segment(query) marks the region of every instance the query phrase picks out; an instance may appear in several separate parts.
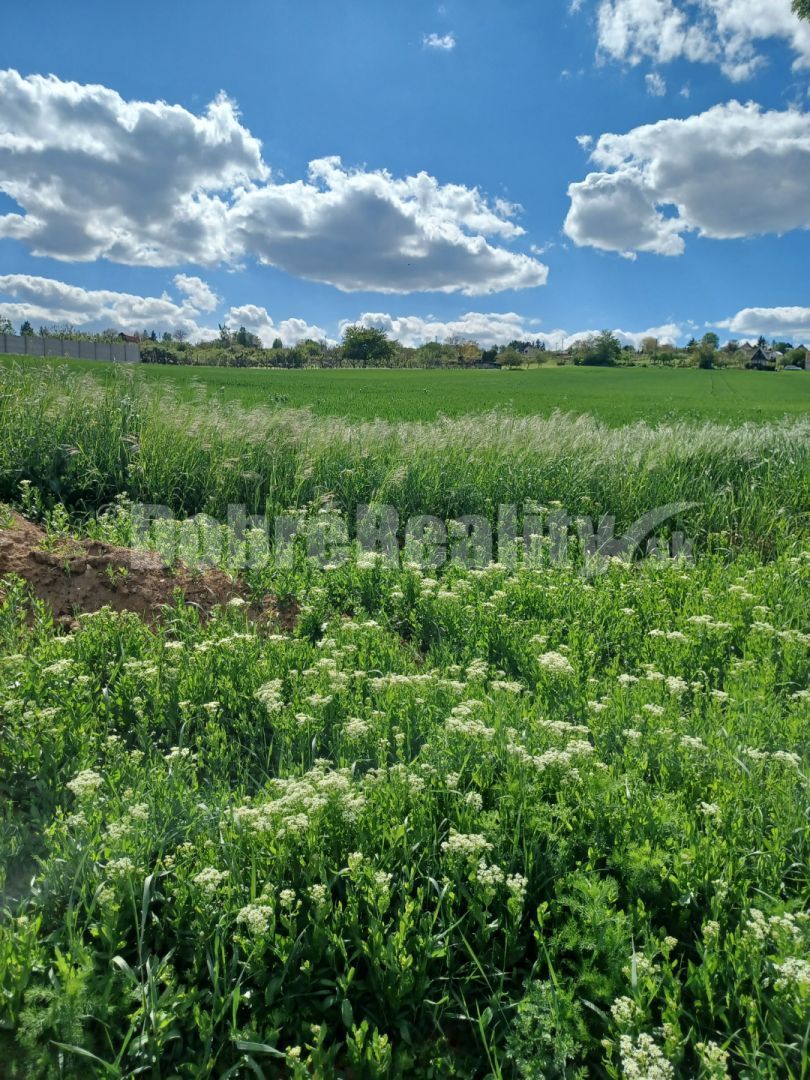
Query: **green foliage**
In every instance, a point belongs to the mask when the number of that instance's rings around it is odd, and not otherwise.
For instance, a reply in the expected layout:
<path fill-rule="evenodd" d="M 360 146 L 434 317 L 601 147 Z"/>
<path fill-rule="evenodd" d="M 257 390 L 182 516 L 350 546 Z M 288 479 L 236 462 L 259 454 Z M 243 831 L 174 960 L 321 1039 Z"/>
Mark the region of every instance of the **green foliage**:
<path fill-rule="evenodd" d="M 327 497 L 339 503 L 352 520 L 358 505 L 376 501 L 394 504 L 403 519 L 429 510 L 444 517 L 484 513 L 495 525 L 499 503 L 559 499 L 571 514 L 613 513 L 624 528 L 651 508 L 679 500 L 696 504 L 686 521 L 695 536 L 725 532 L 737 546 L 746 542 L 770 551 L 810 504 L 810 442 L 804 420 L 736 430 L 719 425 L 671 424 L 658 428 L 614 429 L 561 415 L 516 417 L 501 413 L 443 421 L 438 429 L 424 424 L 358 425 L 284 409 L 252 411 L 173 401 L 166 391 L 154 394 L 122 373 L 99 394 L 77 379 L 66 378 L 62 366 L 0 368 L 0 499 L 17 500 L 20 481 L 31 480 L 47 507 L 62 501 L 77 515 L 126 493 L 135 501 L 169 505 L 178 516 L 207 512 L 225 521 L 229 504 L 245 504 L 249 513 L 267 513 L 270 518 Z M 522 376 L 482 372 L 491 383 Z M 760 480 L 750 484 L 754 467 Z"/>
<path fill-rule="evenodd" d="M 485 513 L 494 524 L 500 502 L 534 500 L 593 518 L 611 510 L 621 529 L 650 508 L 678 500 L 697 504 L 678 519 L 694 539 L 696 560 L 588 561 L 585 529 L 572 529 L 567 563 L 538 535 L 527 558 L 468 570 L 456 562 L 420 569 L 411 546 L 395 568 L 368 554 L 321 570 L 297 546 L 288 560 L 268 549 L 245 576 L 255 601 L 284 596 L 297 617 L 291 630 L 251 617 L 234 603 L 205 618 L 179 602 L 152 628 L 130 613 L 81 615 L 67 633 L 16 577 L 0 581 L 0 1052 L 9 1080 L 36 1077 L 344 1076 L 418 1078 L 753 1077 L 776 1080 L 806 1076 L 810 966 L 810 834 L 807 828 L 810 686 L 810 435 L 805 420 L 755 427 L 683 424 L 611 430 L 592 420 L 497 413 L 432 423 L 354 424 L 291 410 L 261 412 L 177 403 L 124 379 L 88 384 L 46 367 L 0 368 L 0 495 L 42 522 L 50 548 L 84 520 L 89 535 L 126 547 L 133 540 L 128 498 L 223 516 L 230 502 L 273 515 L 297 510 L 304 531 L 330 530 L 329 506 L 389 501 L 406 515 Z M 222 526 L 212 547 L 223 570 L 236 569 L 247 544 Z"/>
<path fill-rule="evenodd" d="M 376 328 L 370 328 L 355 325 L 346 327 L 343 337 L 343 357 L 351 363 L 363 366 L 384 364 L 392 359 L 396 349 L 395 344 L 389 340 L 385 332 Z"/>
<path fill-rule="evenodd" d="M 589 414 L 602 423 L 616 427 L 642 420 L 652 425 L 683 420 L 739 424 L 746 421 L 778 420 L 789 414 L 804 416 L 810 411 L 810 380 L 762 380 L 757 373 L 730 370 L 712 374 L 713 393 L 707 394 L 705 375 L 683 367 L 683 357 L 671 353 L 672 370 L 636 368 L 587 368 L 571 365 L 512 371 L 506 379 L 492 371 L 423 370 L 428 367 L 448 367 L 447 346 L 434 344 L 417 350 L 419 370 L 376 371 L 372 379 L 362 370 L 233 370 L 226 367 L 149 364 L 133 365 L 123 372 L 120 365 L 89 361 L 45 360 L 27 357 L 24 364 L 31 373 L 59 372 L 52 378 L 61 379 L 67 374 L 88 377 L 124 397 L 151 391 L 183 404 L 198 403 L 202 393 L 219 405 L 235 405 L 249 411 L 280 407 L 305 408 L 320 416 L 345 416 L 354 420 L 433 421 L 440 415 L 458 417 L 498 409 L 516 416 L 550 416 L 556 411 L 577 415 Z M 0 381 L 4 369 L 20 367 L 20 358 L 0 357 Z M 250 350 L 242 350 L 245 368 L 251 368 Z M 732 358 L 735 367 L 744 368 L 744 354 Z M 284 350 L 285 365 L 292 351 Z M 694 368 L 692 355 L 687 363 Z"/>
<path fill-rule="evenodd" d="M 698 367 L 701 369 L 711 369 L 714 365 L 716 357 L 716 346 L 706 341 L 705 338 L 697 348 Z"/>
<path fill-rule="evenodd" d="M 792 9 L 801 18 L 810 20 L 810 0 L 793 0 Z"/>
<path fill-rule="evenodd" d="M 661 1075 L 715 1076 L 706 1063 L 729 1054 L 729 1073 L 777 1079 L 802 1076 L 808 986 L 810 841 L 805 826 L 810 664 L 807 635 L 810 558 L 798 547 L 775 558 L 613 565 L 592 579 L 545 559 L 530 569 L 390 569 L 368 559 L 321 572 L 303 559 L 254 571 L 255 593 L 292 593 L 303 604 L 295 633 L 251 625 L 240 606 L 220 610 L 206 623 L 180 606 L 153 632 L 134 615 L 96 614 L 67 636 L 30 608 L 24 590 L 7 581 L 0 611 L 0 672 L 4 681 L 0 868 L 6 914 L 0 926 L 0 1043 L 9 1076 L 193 1075 L 286 1068 L 291 1075 L 456 1076 L 488 1075 L 542 1078 L 628 1075 L 632 1060 L 661 1059 Z"/>
<path fill-rule="evenodd" d="M 617 337 L 610 330 L 603 330 L 602 332 L 586 341 L 576 357 L 575 362 L 581 364 L 589 366 L 609 366 L 614 365 L 620 360 L 622 353 L 622 346 Z"/>

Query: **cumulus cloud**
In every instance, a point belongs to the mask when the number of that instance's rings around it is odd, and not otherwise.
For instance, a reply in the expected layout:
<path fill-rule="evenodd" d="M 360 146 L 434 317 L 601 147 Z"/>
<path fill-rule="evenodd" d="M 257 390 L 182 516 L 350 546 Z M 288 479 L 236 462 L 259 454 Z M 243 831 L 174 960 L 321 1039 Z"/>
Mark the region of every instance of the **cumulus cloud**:
<path fill-rule="evenodd" d="M 456 45 L 456 39 L 452 33 L 448 33 L 441 35 L 434 32 L 432 33 L 423 35 L 422 39 L 423 47 L 441 51 L 452 51 Z"/>
<path fill-rule="evenodd" d="M 265 185 L 244 193 L 232 213 L 236 231 L 245 249 L 250 245 L 259 259 L 301 277 L 327 281 L 345 291 L 366 290 L 395 293 L 432 290 L 472 295 L 545 284 L 548 269 L 534 258 L 488 243 L 486 235 L 510 239 L 523 235 L 523 229 L 512 220 L 515 208 L 501 200 L 491 205 L 477 190 L 451 184 L 443 185 L 426 173 L 397 180 L 385 171 L 347 170 L 336 156 L 311 162 L 308 181 L 282 185 Z"/>
<path fill-rule="evenodd" d="M 792 337 L 810 341 L 810 307 L 792 306 L 780 307 L 753 307 L 742 309 L 732 316 L 715 324 L 718 328 L 728 330 L 733 336 L 757 338 L 761 335 L 772 337 Z"/>
<path fill-rule="evenodd" d="M 176 275 L 174 282 L 183 299 L 175 301 L 165 292 L 158 298 L 108 290 L 89 290 L 54 279 L 22 274 L 0 275 L 0 315 L 16 322 L 28 320 L 35 325 L 69 323 L 80 329 L 97 330 L 108 327 L 134 332 L 147 329 L 159 332 L 183 330 L 191 340 L 209 339 L 217 335 L 217 329 L 200 324 L 200 313 L 213 311 L 221 302 L 207 284 L 199 278 Z M 308 325 L 303 319 L 291 318 L 275 323 L 264 307 L 244 305 L 230 308 L 225 318 L 225 324 L 233 328 L 243 325 L 268 345 L 278 336 L 287 346 L 306 338 L 328 339 L 321 327 Z"/>
<path fill-rule="evenodd" d="M 645 82 L 647 93 L 652 96 L 659 97 L 665 96 L 667 92 L 667 84 L 665 79 L 658 73 L 650 73 L 645 76 Z"/>
<path fill-rule="evenodd" d="M 570 207 L 564 230 L 575 243 L 623 253 L 648 252 L 677 256 L 685 250 L 684 234 L 694 230 L 701 236 L 719 239 L 737 238 L 810 227 L 810 114 L 798 110 L 764 111 L 758 104 L 732 101 L 683 120 L 669 119 L 639 127 L 624 135 L 604 134 L 598 139 L 590 159 L 599 169 L 569 187 Z"/>
<path fill-rule="evenodd" d="M 180 293 L 186 297 L 196 310 L 209 312 L 215 310 L 220 303 L 220 299 L 207 283 L 198 277 L 181 274 L 176 274 L 173 280 L 175 285 Z"/>
<path fill-rule="evenodd" d="M 549 270 L 536 259 L 502 245 L 525 234 L 514 218 L 520 209 L 502 200 L 489 201 L 477 188 L 441 183 L 426 173 L 396 179 L 384 170 L 348 169 L 335 156 L 311 162 L 306 180 L 276 183 L 263 159 L 260 142 L 244 127 L 234 103 L 222 94 L 199 116 L 175 104 L 124 101 L 113 89 L 0 71 L 0 190 L 16 202 L 20 211 L 0 215 L 0 235 L 23 241 L 35 254 L 66 260 L 107 259 L 121 263 L 155 266 L 236 264 L 252 257 L 298 276 L 352 290 L 399 293 L 434 290 L 472 295 L 544 285 Z"/>
<path fill-rule="evenodd" d="M 162 331 L 183 330 L 192 337 L 204 332 L 195 319 L 201 311 L 188 299 L 177 303 L 165 292 L 159 297 L 148 297 L 108 290 L 89 290 L 54 279 L 24 274 L 0 275 L 0 313 L 14 321 L 28 320 L 35 324 L 70 323 L 79 328 L 100 328 L 109 326 L 134 331 L 147 327 Z M 13 302 L 5 301 L 4 296 L 13 297 Z"/>
<path fill-rule="evenodd" d="M 0 71 L 0 190 L 16 201 L 24 212 L 0 215 L 0 234 L 25 242 L 35 254 L 67 260 L 92 260 L 103 257 L 119 262 L 160 266 L 188 262 L 211 265 L 235 256 L 227 225 L 228 205 L 218 193 L 269 175 L 261 156 L 260 144 L 241 124 L 234 104 L 223 95 L 210 104 L 202 117 L 166 103 L 125 102 L 116 92 L 99 85 L 84 85 L 39 76 L 21 77 L 16 71 Z"/>
<path fill-rule="evenodd" d="M 317 326 L 311 325 L 299 318 L 289 318 L 276 323 L 263 306 L 248 304 L 230 308 L 225 324 L 233 330 L 243 326 L 250 332 L 257 335 L 264 346 L 270 347 L 276 339 L 280 338 L 285 346 L 291 346 L 303 340 L 310 339 L 335 344 L 334 340 L 329 338 L 325 330 Z"/>
<path fill-rule="evenodd" d="M 583 330 L 572 332 L 560 329 L 549 331 L 538 331 L 539 320 L 527 318 L 514 312 L 498 313 L 469 312 L 457 318 L 445 321 L 428 316 L 393 316 L 387 313 L 364 313 L 355 321 L 358 325 L 382 330 L 406 346 L 415 347 L 430 341 L 446 342 L 451 339 L 474 341 L 485 347 L 504 345 L 513 340 L 541 341 L 550 349 L 568 348 L 575 342 L 599 332 L 599 330 Z M 615 331 L 622 343 L 638 347 L 645 337 L 656 337 L 661 341 L 676 342 L 683 336 L 682 328 L 676 324 L 670 323 L 638 332 Z M 343 321 L 341 331 L 350 323 Z"/>
<path fill-rule="evenodd" d="M 650 60 L 656 63 L 666 63 L 679 59 L 719 65 L 727 77 L 735 81 L 747 79 L 766 62 L 756 43 L 772 39 L 783 39 L 794 52 L 794 69 L 810 68 L 810 25 L 799 20 L 791 8 L 791 0 L 601 0 L 597 16 L 598 51 L 601 57 L 635 65 Z"/>

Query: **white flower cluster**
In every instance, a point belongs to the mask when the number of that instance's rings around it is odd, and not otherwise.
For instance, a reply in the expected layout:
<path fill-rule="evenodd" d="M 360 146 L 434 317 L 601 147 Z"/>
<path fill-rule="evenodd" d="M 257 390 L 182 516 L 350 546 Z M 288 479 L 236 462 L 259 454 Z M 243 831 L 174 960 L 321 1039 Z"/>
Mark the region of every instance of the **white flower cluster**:
<path fill-rule="evenodd" d="M 623 1074 L 626 1080 L 672 1080 L 674 1073 L 673 1067 L 649 1035 L 642 1033 L 634 1039 L 627 1035 L 620 1036 L 619 1045 Z"/>
<path fill-rule="evenodd" d="M 682 696 L 689 688 L 689 683 L 685 680 L 677 676 L 670 676 L 665 679 L 666 689 L 674 696 Z"/>
<path fill-rule="evenodd" d="M 350 741 L 358 741 L 367 736 L 370 730 L 370 725 L 368 721 L 360 718 L 352 717 L 345 722 L 343 730 L 346 738 Z"/>
<path fill-rule="evenodd" d="M 730 1080 L 728 1069 L 729 1053 L 713 1041 L 696 1043 L 696 1050 L 700 1056 L 703 1067 L 708 1076 L 708 1080 Z"/>
<path fill-rule="evenodd" d="M 745 748 L 742 753 L 751 760 L 763 762 L 769 760 L 773 760 L 797 769 L 801 766 L 801 759 L 799 755 L 794 753 L 782 750 L 772 751 L 773 752 L 751 748 Z"/>
<path fill-rule="evenodd" d="M 447 855 L 458 855 L 462 857 L 478 857 L 485 852 L 490 851 L 493 845 L 482 834 L 467 834 L 458 832 L 451 828 L 449 838 L 440 845 Z"/>
<path fill-rule="evenodd" d="M 463 735 L 475 739 L 482 739 L 486 741 L 491 741 L 495 735 L 495 731 L 478 718 L 472 715 L 468 706 L 460 705 L 455 707 L 446 723 L 447 732 Z"/>
<path fill-rule="evenodd" d="M 329 810 L 339 815 L 343 820 L 354 821 L 364 806 L 366 800 L 353 781 L 350 769 L 327 769 L 328 762 L 316 762 L 315 767 L 302 776 L 283 779 L 279 778 L 272 780 L 272 790 L 277 793 L 276 797 L 259 805 L 244 805 L 236 808 L 233 812 L 235 822 L 256 832 L 276 832 L 279 836 L 299 834 L 308 830 L 322 812 Z"/>
<path fill-rule="evenodd" d="M 245 926 L 248 932 L 255 937 L 259 937 L 265 934 L 269 928 L 272 912 L 267 904 L 258 903 L 247 905 L 240 910 L 237 916 L 237 923 Z"/>
<path fill-rule="evenodd" d="M 776 914 L 766 918 L 762 911 L 756 908 L 751 908 L 745 927 L 746 932 L 756 940 L 762 942 L 769 938 L 781 935 L 798 942 L 804 940 L 804 928 L 810 924 L 810 915 L 805 912 Z"/>
<path fill-rule="evenodd" d="M 227 871 L 221 871 L 211 867 L 207 867 L 194 876 L 193 881 L 202 891 L 208 895 L 213 895 L 219 887 L 229 876 Z"/>
<path fill-rule="evenodd" d="M 497 886 L 503 883 L 505 879 L 504 871 L 495 864 L 488 865 L 484 859 L 481 859 L 478 864 L 476 875 L 477 882 L 489 890 L 495 890 Z"/>
<path fill-rule="evenodd" d="M 506 877 L 506 886 L 513 899 L 521 904 L 524 902 L 528 883 L 528 879 L 521 874 L 517 873 Z"/>
<path fill-rule="evenodd" d="M 80 772 L 67 783 L 67 788 L 78 798 L 82 798 L 94 794 L 101 786 L 103 782 L 102 776 L 95 771 L 87 769 Z"/>
<path fill-rule="evenodd" d="M 127 877 L 135 872 L 135 866 L 132 860 L 126 857 L 110 860 L 106 865 L 105 870 L 110 877 L 116 879 Z"/>
<path fill-rule="evenodd" d="M 624 1027 L 629 1025 L 635 1019 L 638 1012 L 638 1008 L 635 1002 L 629 996 L 621 996 L 615 1000 L 610 1009 L 611 1015 L 613 1019 L 619 1026 Z"/>
<path fill-rule="evenodd" d="M 699 738 L 687 735 L 682 735 L 680 738 L 680 743 L 682 747 L 701 752 L 706 752 L 708 748 L 704 742 Z"/>
<path fill-rule="evenodd" d="M 282 679 L 273 679 L 264 684 L 256 691 L 255 696 L 265 708 L 271 714 L 280 710 L 284 704 L 282 694 Z"/>
<path fill-rule="evenodd" d="M 539 667 L 543 670 L 553 675 L 564 677 L 570 676 L 574 674 L 574 669 L 567 657 L 560 652 L 552 650 L 544 653 L 539 656 L 537 660 Z"/>
<path fill-rule="evenodd" d="M 776 989 L 781 991 L 790 990 L 806 991 L 810 990 L 810 961 L 793 957 L 787 959 L 780 963 L 775 964 L 775 968 L 778 973 L 778 977 L 774 984 Z"/>

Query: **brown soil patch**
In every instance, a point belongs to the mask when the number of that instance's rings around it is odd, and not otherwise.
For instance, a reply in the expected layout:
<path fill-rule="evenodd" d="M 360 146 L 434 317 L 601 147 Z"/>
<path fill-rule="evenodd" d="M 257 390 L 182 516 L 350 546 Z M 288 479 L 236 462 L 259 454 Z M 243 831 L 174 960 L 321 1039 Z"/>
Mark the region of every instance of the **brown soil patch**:
<path fill-rule="evenodd" d="M 195 573 L 182 565 L 167 566 L 157 552 L 131 550 L 96 541 L 68 539 L 53 541 L 37 526 L 14 513 L 10 526 L 0 527 L 0 578 L 15 574 L 28 582 L 35 596 L 49 605 L 56 619 L 64 624 L 73 625 L 77 613 L 97 611 L 106 606 L 118 611 L 133 611 L 150 623 L 158 619 L 164 606 L 174 604 L 178 590 L 187 604 L 197 606 L 203 615 L 237 597 L 249 603 L 248 590 L 244 584 L 215 569 Z M 279 605 L 273 597 L 265 597 L 261 604 L 251 606 L 250 613 L 254 618 L 276 622 L 288 629 L 294 624 L 296 612 L 294 603 Z"/>

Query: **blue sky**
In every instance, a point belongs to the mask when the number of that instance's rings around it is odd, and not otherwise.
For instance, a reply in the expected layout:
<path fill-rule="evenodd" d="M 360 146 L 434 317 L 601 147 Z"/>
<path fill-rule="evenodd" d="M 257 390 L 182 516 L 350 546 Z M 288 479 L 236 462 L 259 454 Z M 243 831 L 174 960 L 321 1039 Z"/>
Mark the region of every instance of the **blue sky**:
<path fill-rule="evenodd" d="M 722 336 L 774 335 L 810 340 L 808 270 L 810 211 L 810 29 L 790 15 L 790 0 L 526 0 L 336 4 L 327 0 L 140 3 L 137 8 L 44 2 L 4 12 L 7 70 L 0 84 L 0 216 L 0 294 L 0 314 L 81 325 L 182 326 L 195 336 L 225 320 L 290 340 L 309 332 L 337 339 L 342 322 L 364 319 L 410 342 L 456 333 L 490 340 L 547 335 L 551 341 L 601 327 L 680 340 L 718 326 Z M 222 91 L 230 101 L 207 126 L 196 123 Z M 310 161 L 335 161 L 307 174 Z"/>

